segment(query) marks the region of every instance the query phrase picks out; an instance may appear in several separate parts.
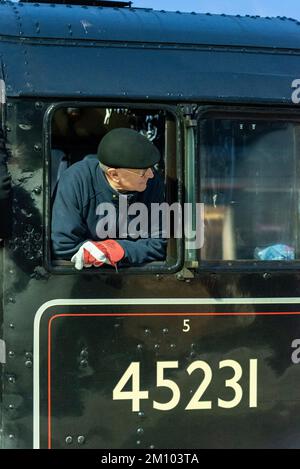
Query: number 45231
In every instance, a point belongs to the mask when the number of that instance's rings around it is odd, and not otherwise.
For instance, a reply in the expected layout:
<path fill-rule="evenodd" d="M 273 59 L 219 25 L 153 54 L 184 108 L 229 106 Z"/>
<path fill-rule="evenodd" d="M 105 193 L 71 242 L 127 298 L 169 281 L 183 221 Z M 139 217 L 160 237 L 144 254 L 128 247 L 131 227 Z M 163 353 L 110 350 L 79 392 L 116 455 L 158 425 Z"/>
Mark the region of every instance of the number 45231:
<path fill-rule="evenodd" d="M 132 400 L 132 411 L 136 412 L 140 411 L 140 400 L 149 399 L 149 391 L 140 389 L 140 362 L 132 362 L 127 369 L 113 390 L 113 400 Z M 168 411 L 175 408 L 180 401 L 181 394 L 179 386 L 173 380 L 164 378 L 166 369 L 174 369 L 178 368 L 178 361 L 161 361 L 157 362 L 156 375 L 156 386 L 168 388 L 172 392 L 172 397 L 169 401 L 164 403 L 153 401 L 153 408 L 162 411 Z M 186 406 L 184 410 L 199 410 L 212 408 L 212 401 L 206 400 L 201 400 L 202 396 L 209 386 L 212 380 L 213 375 L 212 370 L 208 363 L 201 360 L 197 360 L 190 364 L 185 371 L 190 375 L 196 370 L 202 370 L 204 377 L 198 388 Z M 229 409 L 236 407 L 241 402 L 243 395 L 243 389 L 239 383 L 243 374 L 242 366 L 236 361 L 228 359 L 219 362 L 219 369 L 227 367 L 232 369 L 234 375 L 229 379 L 225 380 L 224 387 L 233 389 L 233 398 L 230 400 L 225 400 L 218 398 L 217 403 L 218 407 Z M 248 395 L 250 408 L 257 407 L 257 359 L 250 359 L 248 372 L 249 374 L 249 384 Z M 125 391 L 124 388 L 130 380 L 132 380 L 131 391 Z"/>

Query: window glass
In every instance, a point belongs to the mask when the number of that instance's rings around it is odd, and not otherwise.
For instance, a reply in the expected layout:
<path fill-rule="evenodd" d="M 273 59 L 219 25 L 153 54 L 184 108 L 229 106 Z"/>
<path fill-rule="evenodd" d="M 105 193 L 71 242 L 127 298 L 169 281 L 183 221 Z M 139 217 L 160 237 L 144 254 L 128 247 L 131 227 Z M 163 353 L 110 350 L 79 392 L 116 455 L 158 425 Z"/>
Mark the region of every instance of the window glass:
<path fill-rule="evenodd" d="M 244 119 L 213 118 L 204 120 L 200 123 L 199 145 L 200 156 L 200 198 L 205 207 L 205 240 L 201 253 L 201 260 L 286 260 L 300 259 L 298 228 L 299 224 L 299 185 L 297 156 L 299 152 L 300 124 L 295 122 L 287 122 L 279 120 L 255 119 L 250 118 Z"/>

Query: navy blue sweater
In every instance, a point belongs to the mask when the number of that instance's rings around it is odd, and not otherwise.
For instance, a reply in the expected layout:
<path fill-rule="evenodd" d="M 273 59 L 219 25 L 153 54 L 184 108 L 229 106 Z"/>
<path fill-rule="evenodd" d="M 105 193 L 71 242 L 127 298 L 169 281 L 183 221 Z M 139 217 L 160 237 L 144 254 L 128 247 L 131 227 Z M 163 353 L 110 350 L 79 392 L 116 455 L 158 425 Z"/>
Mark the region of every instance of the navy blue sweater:
<path fill-rule="evenodd" d="M 97 225 L 103 216 L 107 216 L 107 212 L 102 215 L 97 214 L 97 207 L 99 212 L 99 204 L 108 203 L 114 204 L 116 215 L 116 238 L 125 250 L 125 256 L 121 264 L 140 264 L 151 261 L 165 259 L 166 251 L 166 240 L 162 238 L 160 232 L 159 237 L 150 237 L 151 229 L 150 222 L 148 231 L 149 237 L 133 239 L 128 236 L 126 239 L 120 239 L 119 230 L 123 230 L 123 226 L 119 227 L 119 197 L 123 196 L 113 189 L 107 181 L 97 159 L 89 157 L 73 165 L 62 174 L 58 186 L 53 207 L 52 218 L 52 245 L 54 256 L 61 259 L 70 259 L 84 242 L 88 240 L 99 241 Z M 164 203 L 164 185 L 160 177 L 156 174 L 154 178 L 148 180 L 146 191 L 126 193 L 128 206 L 137 202 L 143 203 L 147 206 L 150 214 L 150 203 Z M 130 222 L 133 217 L 129 216 L 126 222 Z"/>

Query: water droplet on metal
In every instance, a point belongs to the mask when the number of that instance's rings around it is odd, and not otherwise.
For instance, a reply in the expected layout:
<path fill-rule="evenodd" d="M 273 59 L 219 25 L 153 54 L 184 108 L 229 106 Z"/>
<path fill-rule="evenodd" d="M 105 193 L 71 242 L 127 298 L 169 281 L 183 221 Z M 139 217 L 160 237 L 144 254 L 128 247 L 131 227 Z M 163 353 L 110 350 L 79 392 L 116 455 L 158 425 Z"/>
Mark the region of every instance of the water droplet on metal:
<path fill-rule="evenodd" d="M 32 126 L 29 124 L 23 124 L 21 123 L 18 125 L 21 130 L 27 131 L 31 130 Z"/>
<path fill-rule="evenodd" d="M 37 195 L 41 194 L 42 190 L 42 186 L 38 186 L 34 188 L 33 191 L 36 195 Z"/>
<path fill-rule="evenodd" d="M 88 357 L 88 353 L 87 349 L 83 349 L 82 351 L 81 349 L 80 355 L 82 358 L 86 358 Z"/>

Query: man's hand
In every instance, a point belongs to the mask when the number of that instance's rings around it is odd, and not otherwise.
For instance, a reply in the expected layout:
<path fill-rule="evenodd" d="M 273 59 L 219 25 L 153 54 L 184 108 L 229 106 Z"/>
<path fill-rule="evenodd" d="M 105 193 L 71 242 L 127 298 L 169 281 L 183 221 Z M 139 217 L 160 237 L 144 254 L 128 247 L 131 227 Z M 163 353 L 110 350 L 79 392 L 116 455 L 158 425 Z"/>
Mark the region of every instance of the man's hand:
<path fill-rule="evenodd" d="M 115 267 L 117 262 L 123 258 L 125 253 L 123 248 L 117 241 L 113 240 L 106 240 L 98 242 L 92 241 L 87 241 L 81 246 L 76 254 L 72 257 L 71 262 L 75 263 L 75 267 L 77 270 L 81 270 L 85 267 L 99 267 L 105 264 L 111 265 Z"/>

